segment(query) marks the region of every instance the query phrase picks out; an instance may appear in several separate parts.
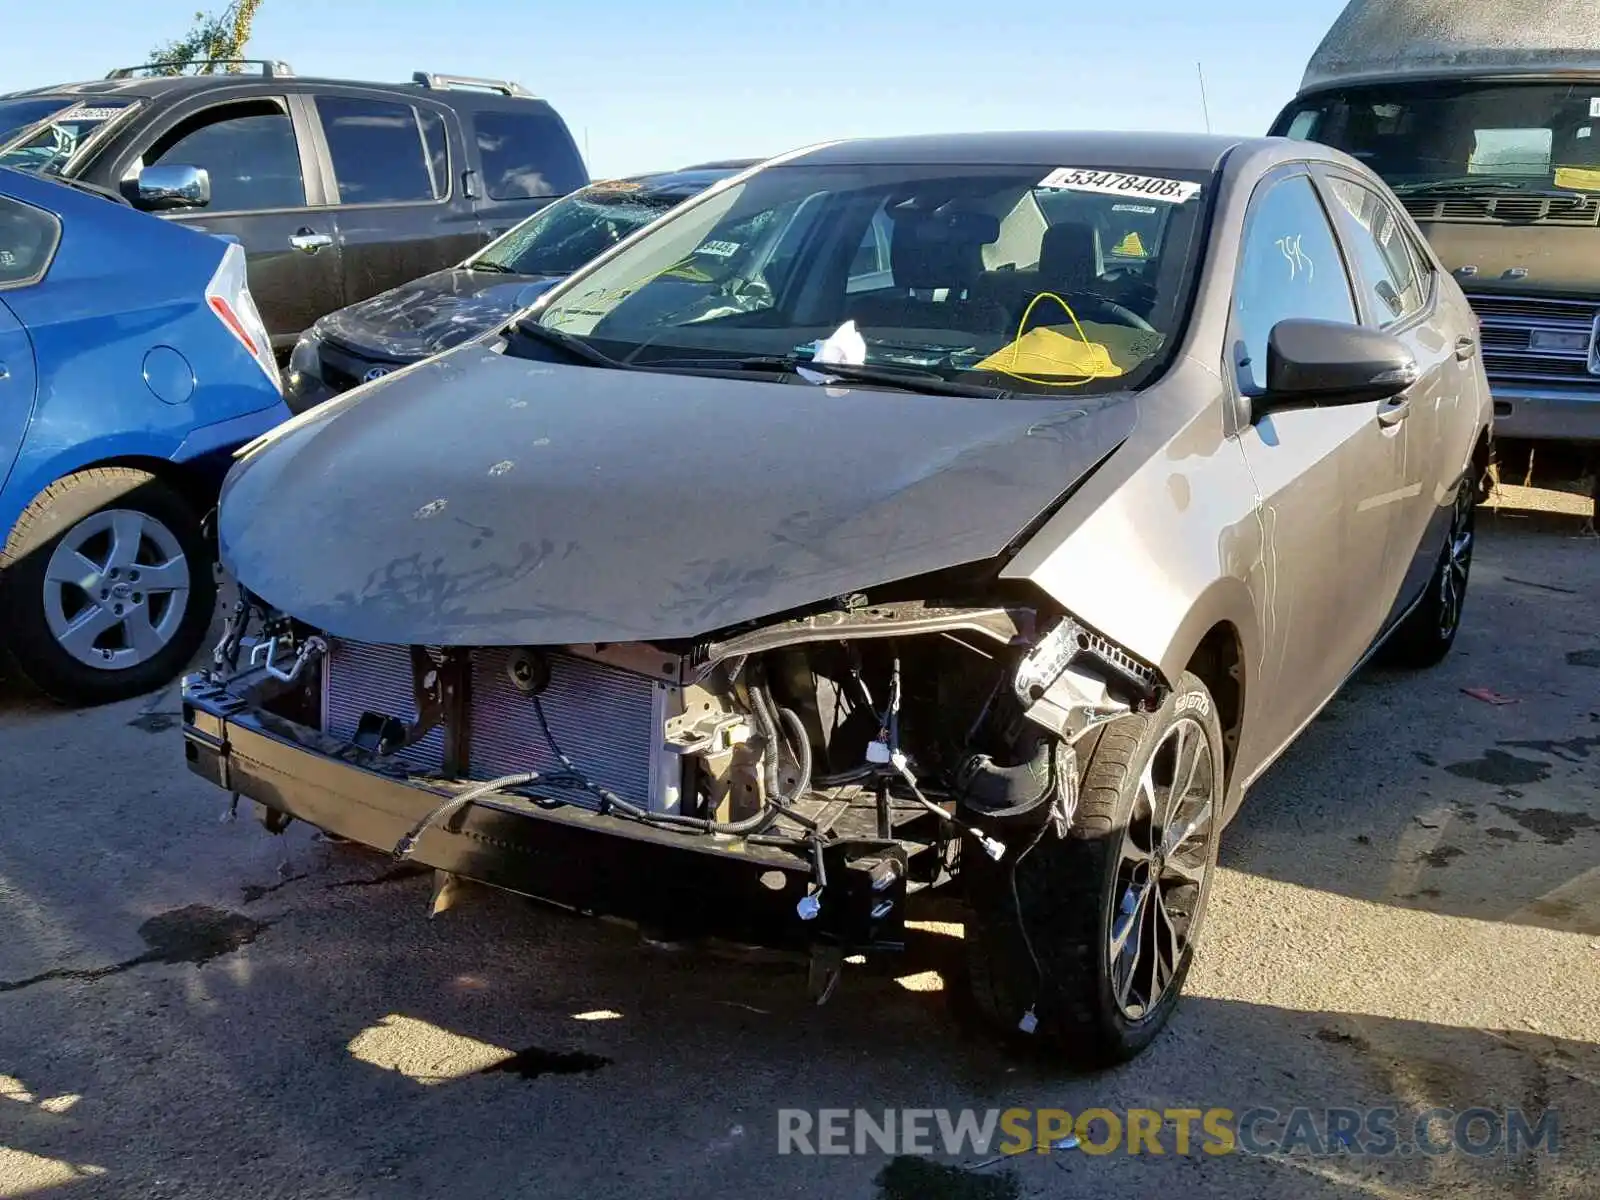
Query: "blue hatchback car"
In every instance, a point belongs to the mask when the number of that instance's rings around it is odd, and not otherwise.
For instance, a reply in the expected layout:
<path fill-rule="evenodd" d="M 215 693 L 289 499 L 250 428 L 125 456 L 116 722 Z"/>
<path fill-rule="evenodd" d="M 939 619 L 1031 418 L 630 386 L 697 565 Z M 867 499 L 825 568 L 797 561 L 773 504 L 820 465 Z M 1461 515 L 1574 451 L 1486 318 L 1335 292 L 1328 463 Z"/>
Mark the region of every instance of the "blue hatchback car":
<path fill-rule="evenodd" d="M 103 703 L 148 691 L 172 679 L 200 647 L 216 607 L 215 557 L 204 528 L 234 450 L 288 417 L 268 337 L 247 286 L 242 248 L 136 211 L 113 196 L 0 168 L 0 646 L 24 676 L 58 700 Z"/>

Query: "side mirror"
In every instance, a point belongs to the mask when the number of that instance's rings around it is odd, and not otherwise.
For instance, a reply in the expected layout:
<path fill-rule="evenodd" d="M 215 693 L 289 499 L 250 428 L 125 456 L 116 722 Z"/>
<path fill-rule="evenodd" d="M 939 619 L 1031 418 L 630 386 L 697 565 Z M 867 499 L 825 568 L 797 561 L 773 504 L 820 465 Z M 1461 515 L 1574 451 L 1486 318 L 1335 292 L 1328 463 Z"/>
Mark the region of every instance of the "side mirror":
<path fill-rule="evenodd" d="M 159 164 L 144 168 L 136 179 L 137 204 L 140 208 L 151 211 L 203 208 L 210 204 L 211 196 L 209 174 L 205 169 L 189 165 L 171 164 Z"/>
<path fill-rule="evenodd" d="M 1420 372 L 1413 356 L 1399 339 L 1388 333 L 1346 323 L 1291 318 L 1276 325 L 1269 335 L 1266 394 L 1252 399 L 1253 413 L 1258 416 L 1277 409 L 1305 406 L 1353 405 L 1390 399 L 1417 383 Z"/>

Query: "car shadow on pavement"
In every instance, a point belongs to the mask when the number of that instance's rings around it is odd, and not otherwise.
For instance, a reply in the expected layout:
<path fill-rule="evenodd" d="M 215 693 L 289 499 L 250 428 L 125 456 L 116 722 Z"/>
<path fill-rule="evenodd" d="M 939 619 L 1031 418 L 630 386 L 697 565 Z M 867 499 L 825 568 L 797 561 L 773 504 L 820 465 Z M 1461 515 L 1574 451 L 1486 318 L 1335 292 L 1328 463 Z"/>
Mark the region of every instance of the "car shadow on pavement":
<path fill-rule="evenodd" d="M 1023 1193 L 1070 1197 L 1137 1194 L 1349 1200 L 1418 1195 L 1575 1197 L 1600 1164 L 1591 1135 L 1600 1098 L 1600 1047 L 1568 1038 L 1192 996 L 1151 1051 L 1117 1071 L 1087 1077 L 1049 1066 L 1031 1049 L 1008 1049 L 967 1024 L 932 977 L 958 971 L 959 944 L 944 931 L 914 937 L 903 959 L 853 970 L 826 1007 L 809 1003 L 797 968 L 734 962 L 697 951 L 650 952 L 627 930 L 478 891 L 432 922 L 424 919 L 428 880 L 379 870 L 307 881 L 272 896 L 289 907 L 260 912 L 252 939 L 202 966 L 42 984 L 0 999 L 38 1005 L 28 1043 L 0 1034 L 0 1191 L 9 1162 L 77 1169 L 48 1183 L 87 1195 L 700 1197 L 794 1195 L 899 1200 L 872 1182 L 890 1160 L 885 1153 L 818 1159 L 778 1152 L 779 1110 L 1036 1109 L 1275 1110 L 1255 1128 L 1264 1143 L 1284 1136 L 1292 1109 L 1310 1109 L 1316 1134 L 1293 1156 L 1238 1154 L 1178 1153 L 1171 1126 L 1161 1153 L 1059 1151 L 983 1166 L 973 1152 L 942 1156 L 951 1197 L 1016 1194 L 958 1189 L 964 1178 L 1013 1174 Z M 1428 1109 L 1519 1111 L 1532 1129 L 1553 1110 L 1561 1152 L 1313 1157 L 1330 1109 L 1395 1109 L 1402 1140 Z"/>
<path fill-rule="evenodd" d="M 1600 936 L 1600 655 L 1600 542 L 1572 538 L 1565 532 L 1536 533 L 1488 519 L 1482 527 L 1462 629 L 1450 657 L 1431 672 L 1404 673 L 1370 667 L 1356 677 L 1256 786 L 1223 838 L 1223 865 L 1275 880 L 1363 900 L 1456 916 Z"/>

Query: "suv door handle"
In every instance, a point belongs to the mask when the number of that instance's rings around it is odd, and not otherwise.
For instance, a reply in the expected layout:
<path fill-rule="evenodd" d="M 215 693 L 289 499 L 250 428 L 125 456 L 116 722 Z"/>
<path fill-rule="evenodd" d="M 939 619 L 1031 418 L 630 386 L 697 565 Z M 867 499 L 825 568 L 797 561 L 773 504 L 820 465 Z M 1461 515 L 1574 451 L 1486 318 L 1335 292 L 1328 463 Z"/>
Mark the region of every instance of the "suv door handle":
<path fill-rule="evenodd" d="M 309 228 L 302 228 L 289 238 L 289 244 L 294 248 L 308 254 L 314 254 L 322 248 L 331 245 L 333 241 L 331 235 L 317 233 Z"/>
<path fill-rule="evenodd" d="M 1477 339 L 1470 335 L 1463 335 L 1457 339 L 1455 351 L 1458 360 L 1465 361 L 1474 357 L 1477 351 Z"/>
<path fill-rule="evenodd" d="M 1378 409 L 1377 419 L 1380 426 L 1387 427 L 1393 427 L 1405 420 L 1409 416 L 1411 409 L 1411 401 L 1409 396 L 1403 396 L 1384 402 Z"/>

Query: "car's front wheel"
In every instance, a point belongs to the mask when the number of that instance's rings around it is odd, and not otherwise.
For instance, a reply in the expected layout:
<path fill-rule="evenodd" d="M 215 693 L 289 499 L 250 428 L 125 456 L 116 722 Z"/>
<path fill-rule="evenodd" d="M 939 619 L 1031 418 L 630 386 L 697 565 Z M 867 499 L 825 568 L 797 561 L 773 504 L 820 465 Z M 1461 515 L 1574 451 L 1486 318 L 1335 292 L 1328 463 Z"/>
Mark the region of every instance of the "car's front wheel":
<path fill-rule="evenodd" d="M 172 488 L 147 472 L 120 467 L 88 469 L 52 483 L 22 514 L 0 554 L 0 614 L 4 615 L 5 648 L 21 673 L 46 694 L 68 703 L 106 703 L 154 690 L 175 677 L 199 649 L 215 609 L 216 587 L 211 555 L 194 509 Z"/>
<path fill-rule="evenodd" d="M 1168 1022 L 1189 970 L 1215 869 L 1224 795 L 1222 736 L 1214 701 L 1200 678 L 1186 673 L 1159 711 L 1122 718 L 1080 749 L 1079 808 L 1064 838 L 1046 826 L 1035 840 L 1015 846 L 1009 869 L 1004 862 L 971 895 L 974 910 L 966 936 L 971 982 L 979 1007 L 1003 1028 L 1029 1034 L 1085 1068 L 1125 1062 L 1145 1048 Z"/>

